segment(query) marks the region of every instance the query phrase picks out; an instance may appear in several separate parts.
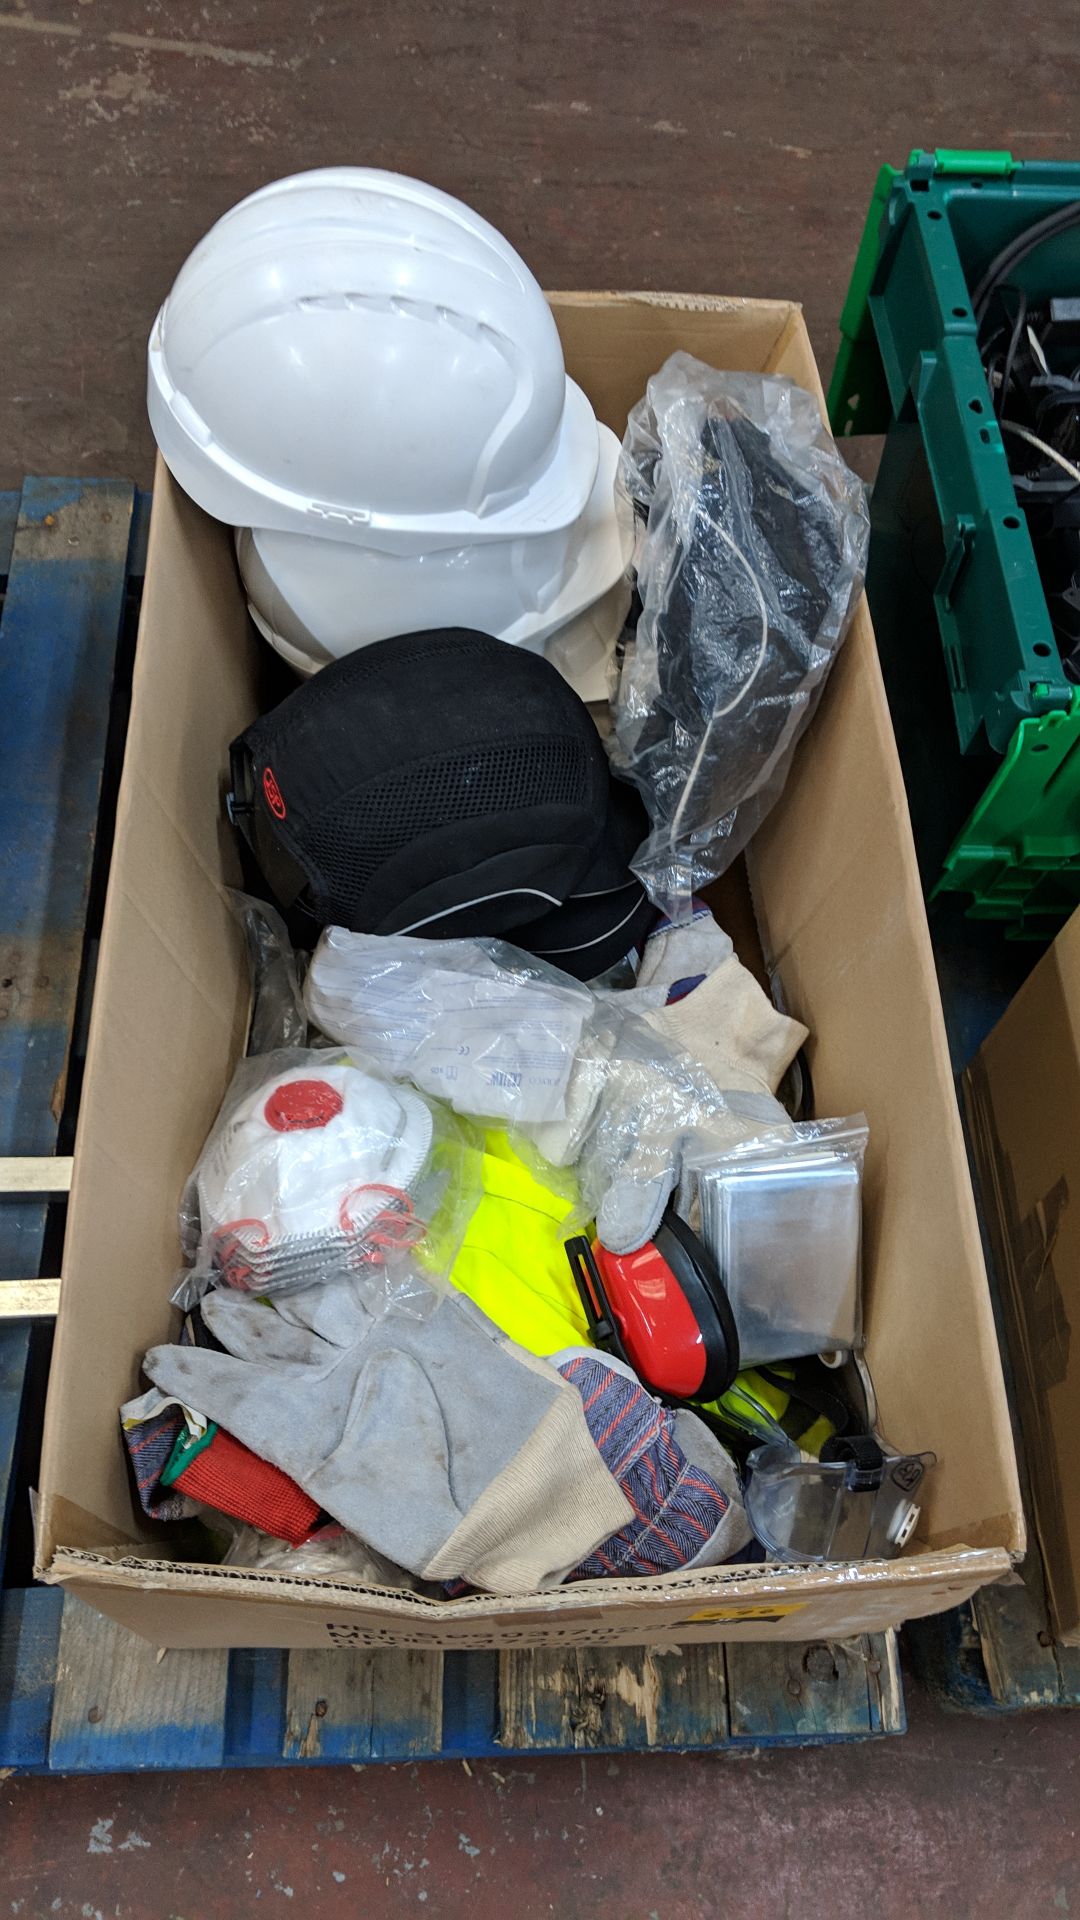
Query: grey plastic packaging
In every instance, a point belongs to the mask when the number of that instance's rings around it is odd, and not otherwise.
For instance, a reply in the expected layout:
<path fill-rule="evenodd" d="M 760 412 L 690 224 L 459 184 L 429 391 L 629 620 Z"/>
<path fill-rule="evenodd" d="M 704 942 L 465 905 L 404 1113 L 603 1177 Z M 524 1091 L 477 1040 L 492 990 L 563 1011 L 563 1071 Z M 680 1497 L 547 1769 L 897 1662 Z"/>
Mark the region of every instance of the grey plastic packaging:
<path fill-rule="evenodd" d="M 796 1124 L 717 1156 L 698 1155 L 687 1172 L 700 1212 L 700 1231 L 722 1274 L 738 1329 L 743 1366 L 749 1366 L 858 1347 L 862 1337 L 860 1256 L 862 1164 L 869 1133 L 863 1117 Z"/>
<path fill-rule="evenodd" d="M 613 700 L 614 738 L 607 744 L 615 764 L 642 790 L 653 828 L 633 864 L 654 901 L 673 917 L 686 917 L 693 892 L 721 874 L 744 847 L 781 792 L 796 741 L 807 723 L 861 592 L 869 535 L 865 488 L 843 461 L 822 422 L 817 399 L 784 377 L 717 371 L 685 353 L 674 353 L 654 377 L 629 418 L 619 470 L 638 514 L 637 576 L 642 609 Z"/>

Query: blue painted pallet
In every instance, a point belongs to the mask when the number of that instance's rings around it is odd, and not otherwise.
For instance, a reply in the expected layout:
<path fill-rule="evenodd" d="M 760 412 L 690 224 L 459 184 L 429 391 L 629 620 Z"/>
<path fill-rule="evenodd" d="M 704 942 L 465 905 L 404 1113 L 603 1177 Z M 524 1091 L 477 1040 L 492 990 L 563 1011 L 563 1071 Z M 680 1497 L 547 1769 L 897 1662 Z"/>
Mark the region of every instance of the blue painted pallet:
<path fill-rule="evenodd" d="M 6 585 L 0 643 L 4 696 L 0 706 L 0 1106 L 0 1154 L 50 1155 L 60 1139 L 84 950 L 114 670 L 123 622 L 135 491 L 128 483 L 35 480 L 26 482 L 14 514 L 9 503 L 4 516 Z M 32 1375 L 40 1338 L 26 1322 L 0 1326 L 0 1563 L 9 1525 L 24 1384 Z M 39 1274 L 50 1220 L 46 1205 L 22 1201 L 0 1206 L 0 1275 L 21 1278 Z"/>
<path fill-rule="evenodd" d="M 32 1481 L 47 1365 L 47 1329 L 0 1323 L 0 1512 L 6 1520 L 19 1487 L 10 1540 L 0 1540 L 0 1769 L 69 1772 L 394 1760 L 524 1753 L 615 1752 L 815 1744 L 904 1731 L 904 1710 L 895 1634 L 841 1643 L 728 1645 L 661 1651 L 638 1648 L 433 1654 L 408 1651 L 158 1653 L 60 1590 L 20 1584 L 28 1564 L 26 1489 Z M 7 578 L 0 634 L 0 881 L 0 1154 L 47 1154 L 70 1147 L 126 704 L 150 498 L 116 482 L 27 481 L 20 497 L 0 494 L 0 578 Z M 58 1262 L 61 1209 L 0 1203 L 0 1276 L 25 1279 Z"/>
<path fill-rule="evenodd" d="M 435 1654 L 415 1651 L 158 1652 L 76 1600 L 53 1589 L 33 1588 L 5 1593 L 0 1611 L 0 1766 L 35 1772 L 113 1772 L 300 1764 L 329 1764 L 546 1754 L 715 1750 L 838 1743 L 904 1731 L 902 1689 L 894 1634 L 837 1644 L 713 1646 L 668 1650 L 629 1648 Z"/>

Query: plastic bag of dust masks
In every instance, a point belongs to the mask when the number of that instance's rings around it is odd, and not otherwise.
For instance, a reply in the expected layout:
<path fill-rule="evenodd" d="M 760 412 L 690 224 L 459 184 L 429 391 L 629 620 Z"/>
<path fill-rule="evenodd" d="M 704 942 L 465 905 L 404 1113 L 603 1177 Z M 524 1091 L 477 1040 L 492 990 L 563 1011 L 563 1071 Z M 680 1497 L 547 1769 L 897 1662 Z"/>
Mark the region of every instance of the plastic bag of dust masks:
<path fill-rule="evenodd" d="M 380 1293 L 397 1288 L 403 1298 L 417 1291 L 411 1277 L 414 1263 L 426 1264 L 432 1282 L 478 1200 L 471 1129 L 410 1087 L 394 1085 L 343 1052 L 295 1047 L 241 1063 L 185 1195 L 181 1232 L 191 1259 L 175 1295 L 177 1305 L 188 1308 L 212 1285 L 267 1298 L 286 1295 L 346 1272 L 358 1276 L 378 1272 Z"/>
<path fill-rule="evenodd" d="M 309 1565 L 443 1598 L 476 1589 L 514 1596 L 582 1580 L 648 1576 L 774 1557 L 898 1551 L 914 1523 L 918 1474 L 877 1433 L 862 1348 L 860 1233 L 865 1127 L 813 1112 L 807 1028 L 747 964 L 694 888 L 721 871 L 768 810 L 845 631 L 865 563 L 866 507 L 807 394 L 780 377 L 728 374 L 678 354 L 656 372 L 618 439 L 566 374 L 553 317 L 528 267 L 485 220 L 438 191 L 393 175 L 339 168 L 275 183 L 224 216 L 182 268 L 150 339 L 151 416 L 166 461 L 199 505 L 231 527 L 254 624 L 296 674 L 237 735 L 220 770 L 247 891 L 237 905 L 253 973 L 249 1045 L 180 1199 L 180 1324 L 145 1356 L 146 1389 L 121 1410 L 139 1502 L 156 1523 L 202 1529 L 203 1554 L 273 1571 Z M 872 1449 L 900 1503 L 861 1506 Z"/>

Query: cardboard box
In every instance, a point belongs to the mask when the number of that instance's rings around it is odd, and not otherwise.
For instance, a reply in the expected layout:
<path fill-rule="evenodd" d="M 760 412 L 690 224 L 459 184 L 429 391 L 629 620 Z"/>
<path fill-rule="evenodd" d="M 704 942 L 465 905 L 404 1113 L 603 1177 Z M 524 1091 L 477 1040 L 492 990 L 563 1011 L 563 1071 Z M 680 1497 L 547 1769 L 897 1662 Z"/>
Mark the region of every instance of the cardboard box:
<path fill-rule="evenodd" d="M 1023 1546 L 1023 1521 L 1001 1370 L 901 778 L 866 605 L 861 608 L 778 805 L 754 843 L 749 867 L 759 935 L 789 1009 L 809 1024 L 818 1113 L 867 1112 L 871 1129 L 865 1188 L 866 1330 L 885 1434 L 895 1446 L 936 1451 L 915 1548 L 902 1561 L 817 1570 L 740 1569 L 577 1587 L 518 1602 L 479 1596 L 450 1603 L 265 1574 L 168 1564 L 161 1535 L 134 1515 L 116 1408 L 138 1389 L 140 1356 L 176 1330 L 168 1299 L 178 1259 L 176 1204 L 243 1045 L 249 992 L 240 939 L 222 892 L 235 864 L 220 800 L 227 743 L 257 712 L 263 651 L 246 618 L 228 533 L 193 507 L 159 467 L 119 820 L 97 980 L 41 1472 L 38 1524 L 39 1572 L 162 1646 L 408 1645 L 450 1647 L 845 1636 L 948 1607 L 1004 1573 Z M 552 297 L 570 370 L 617 433 L 652 372 L 678 347 L 720 366 L 784 372 L 821 396 L 801 309 L 789 303 L 645 295 L 571 294 Z"/>
<path fill-rule="evenodd" d="M 1076 912 L 1038 963 L 966 1071 L 964 1085 L 972 1142 L 1007 1331 L 1015 1402 L 1021 1425 L 1030 1500 L 1055 1630 L 1063 1644 L 1080 1647 L 1080 1353 L 1071 1346 L 1071 1323 L 1080 1321 L 1080 956 L 1080 911 Z"/>

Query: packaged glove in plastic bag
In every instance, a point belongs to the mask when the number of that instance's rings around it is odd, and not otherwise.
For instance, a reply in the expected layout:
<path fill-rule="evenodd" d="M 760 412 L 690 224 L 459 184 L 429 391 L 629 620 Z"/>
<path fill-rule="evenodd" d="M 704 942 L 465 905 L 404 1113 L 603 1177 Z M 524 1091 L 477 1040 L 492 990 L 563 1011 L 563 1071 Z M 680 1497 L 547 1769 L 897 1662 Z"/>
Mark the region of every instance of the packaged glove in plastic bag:
<path fill-rule="evenodd" d="M 681 1175 L 685 1154 L 718 1155 L 742 1141 L 785 1122 L 784 1110 L 767 1096 L 726 1095 L 719 1090 L 707 1070 L 645 1018 L 622 1007 L 618 994 L 596 1002 L 593 1017 L 586 1027 L 568 1086 L 566 1119 L 520 1129 L 550 1164 L 557 1166 L 576 1165 L 585 1217 L 595 1219 L 598 1239 L 613 1252 L 628 1254 L 652 1239 Z"/>
<path fill-rule="evenodd" d="M 858 1118 L 794 1124 L 775 1134 L 747 1142 L 720 1156 L 696 1152 L 687 1168 L 687 1186 L 696 1192 L 701 1234 L 718 1265 L 737 1324 L 744 1367 L 858 1346 L 862 1338 L 860 1268 L 862 1166 L 868 1135 L 865 1119 Z"/>
<path fill-rule="evenodd" d="M 733 956 L 698 993 L 709 996 L 708 1021 L 721 1043 L 713 1052 L 733 1071 L 738 1064 L 739 1097 L 719 1089 L 707 1066 L 685 1049 L 686 1006 L 665 1010 L 666 986 L 597 993 L 506 943 L 479 939 L 434 943 L 408 936 L 367 936 L 333 928 L 320 940 L 304 989 L 311 1020 L 334 1038 L 357 1045 L 384 1070 L 430 1093 L 437 1089 L 463 1113 L 510 1124 L 518 1152 L 531 1144 L 547 1169 L 578 1167 L 583 1203 L 577 1225 L 595 1217 L 600 1238 L 615 1252 L 630 1252 L 650 1238 L 679 1179 L 683 1147 L 692 1139 L 715 1153 L 784 1122 L 784 1111 L 764 1090 L 783 1069 L 806 1030 L 776 1013 Z M 743 976 L 762 1005 L 747 1005 Z"/>
<path fill-rule="evenodd" d="M 332 1041 L 355 1046 L 392 1079 L 406 1079 L 423 1092 L 446 1101 L 459 1113 L 517 1124 L 563 1118 L 567 1083 L 594 998 L 586 987 L 503 942 L 466 940 L 433 942 L 405 935 L 373 936 L 330 927 L 320 938 L 304 986 L 309 1017 Z"/>
<path fill-rule="evenodd" d="M 473 1135 L 459 1119 L 413 1090 L 384 1080 L 344 1052 L 289 1049 L 241 1062 L 183 1199 L 180 1234 L 192 1266 L 173 1297 L 179 1306 L 189 1307 L 213 1284 L 267 1297 L 284 1294 L 348 1273 L 376 1270 L 380 1276 L 379 1297 L 422 1299 L 442 1275 L 480 1195 Z"/>
<path fill-rule="evenodd" d="M 673 354 L 630 415 L 621 460 L 621 474 L 642 522 L 637 561 L 642 610 L 614 700 L 613 762 L 642 790 L 653 828 L 633 865 L 655 902 L 671 915 L 688 914 L 693 891 L 720 875 L 743 848 L 782 790 L 790 758 L 849 624 L 862 584 L 869 534 L 865 489 L 837 452 L 813 396 L 781 376 L 718 372 L 685 353 Z"/>

